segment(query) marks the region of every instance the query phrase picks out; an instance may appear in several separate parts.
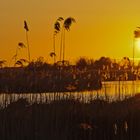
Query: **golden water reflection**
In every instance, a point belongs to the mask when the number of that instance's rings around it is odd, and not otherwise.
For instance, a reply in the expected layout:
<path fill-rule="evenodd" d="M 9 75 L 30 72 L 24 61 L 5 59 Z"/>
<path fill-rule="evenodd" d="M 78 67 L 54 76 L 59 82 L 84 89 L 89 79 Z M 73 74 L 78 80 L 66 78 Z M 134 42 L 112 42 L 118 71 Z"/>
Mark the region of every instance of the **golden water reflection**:
<path fill-rule="evenodd" d="M 123 100 L 123 99 L 134 95 L 140 93 L 140 81 L 112 81 L 108 82 L 102 82 L 102 89 L 100 90 L 78 92 L 52 93 L 27 93 L 15 94 L 17 93 L 11 94 L 4 94 L 6 93 L 0 94 L 0 105 L 3 106 L 7 106 L 7 104 L 8 104 L 19 99 L 20 98 L 27 98 L 27 99 L 31 104 L 35 102 L 39 102 L 38 103 L 47 101 L 48 103 L 54 100 L 67 99 L 71 98 L 73 99 L 77 99 L 81 101 L 88 102 L 93 99 L 98 98 L 105 99 L 110 101 L 117 100 Z"/>

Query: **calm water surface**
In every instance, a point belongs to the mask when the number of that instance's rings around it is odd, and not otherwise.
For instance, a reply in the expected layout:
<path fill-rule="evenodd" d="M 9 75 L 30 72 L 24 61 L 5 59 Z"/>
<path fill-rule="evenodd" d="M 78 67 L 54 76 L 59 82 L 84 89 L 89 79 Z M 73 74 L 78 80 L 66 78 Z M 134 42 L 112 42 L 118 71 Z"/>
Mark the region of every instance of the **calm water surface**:
<path fill-rule="evenodd" d="M 123 100 L 124 98 L 132 96 L 136 94 L 140 93 L 140 81 L 113 81 L 109 82 L 104 82 L 102 83 L 103 85 L 101 90 L 95 91 L 74 92 L 70 93 L 71 92 L 63 93 L 43 93 L 37 94 L 31 93 L 25 94 L 27 93 L 19 94 L 4 94 L 6 93 L 0 94 L 0 105 L 5 106 L 11 102 L 14 101 L 18 100 L 20 98 L 27 98 L 27 100 L 31 103 L 38 102 L 50 102 L 50 101 L 63 99 L 70 98 L 78 99 L 82 101 L 87 102 L 91 100 L 92 99 L 99 98 L 106 99 L 110 101 L 115 100 Z"/>

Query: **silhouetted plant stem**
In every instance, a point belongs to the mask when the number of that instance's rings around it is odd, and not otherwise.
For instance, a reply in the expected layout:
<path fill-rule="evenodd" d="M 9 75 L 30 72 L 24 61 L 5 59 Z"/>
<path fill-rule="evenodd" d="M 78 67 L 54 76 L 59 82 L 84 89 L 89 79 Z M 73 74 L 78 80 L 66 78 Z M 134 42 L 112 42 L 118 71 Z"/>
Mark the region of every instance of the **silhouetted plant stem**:
<path fill-rule="evenodd" d="M 15 60 L 14 67 L 15 67 L 17 60 L 18 50 L 18 46 L 16 49 Z"/>
<path fill-rule="evenodd" d="M 63 34 L 63 64 L 64 66 L 65 56 L 65 29 L 64 27 Z"/>
<path fill-rule="evenodd" d="M 28 51 L 28 57 L 30 63 L 30 53 L 29 40 L 28 35 L 28 31 L 26 31 L 26 39 Z"/>
<path fill-rule="evenodd" d="M 55 43 L 55 33 L 53 36 L 53 45 L 54 57 L 54 65 L 56 62 L 56 56 Z"/>
<path fill-rule="evenodd" d="M 62 57 L 63 45 L 63 27 L 61 33 L 60 48 L 60 63 L 62 61 Z"/>

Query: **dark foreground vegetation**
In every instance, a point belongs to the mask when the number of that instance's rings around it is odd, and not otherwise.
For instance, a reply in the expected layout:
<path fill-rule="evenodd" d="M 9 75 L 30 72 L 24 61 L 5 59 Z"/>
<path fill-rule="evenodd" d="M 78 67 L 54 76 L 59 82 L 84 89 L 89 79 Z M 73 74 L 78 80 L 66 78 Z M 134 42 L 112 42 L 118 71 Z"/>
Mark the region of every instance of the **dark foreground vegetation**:
<path fill-rule="evenodd" d="M 0 139 L 3 140 L 139 140 L 140 138 L 140 104 L 140 95 L 137 95 L 131 98 L 127 99 L 123 101 L 118 101 L 110 103 L 106 101 L 97 99 L 89 101 L 89 103 L 85 103 L 81 101 L 72 99 L 72 97 L 67 99 L 56 100 L 50 103 L 46 101 L 45 103 L 36 103 L 30 104 L 27 100 L 22 98 L 15 102 L 11 102 L 7 107 L 0 109 Z"/>
<path fill-rule="evenodd" d="M 129 58 L 125 57 L 120 61 L 117 62 L 107 57 L 101 57 L 100 59 L 96 60 L 81 58 L 74 64 L 70 65 L 68 61 L 66 61 L 58 62 L 54 64 L 50 64 L 46 62 L 41 58 L 37 59 L 37 61 L 30 62 L 27 66 L 24 66 L 24 61 L 22 60 L 18 61 L 20 62 L 18 67 L 9 67 L 1 68 L 0 71 L 0 92 L 3 93 L 30 93 L 55 92 L 79 91 L 92 90 L 96 90 L 102 88 L 102 81 L 133 80 L 140 79 L 140 65 L 133 65 L 133 62 L 130 61 Z"/>

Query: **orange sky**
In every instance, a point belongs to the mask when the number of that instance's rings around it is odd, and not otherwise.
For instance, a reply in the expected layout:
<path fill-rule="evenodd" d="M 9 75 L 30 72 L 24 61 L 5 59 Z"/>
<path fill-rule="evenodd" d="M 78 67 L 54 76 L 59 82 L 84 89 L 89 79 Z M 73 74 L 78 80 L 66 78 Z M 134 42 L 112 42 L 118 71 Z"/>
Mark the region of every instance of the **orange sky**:
<path fill-rule="evenodd" d="M 92 58 L 98 58 L 101 56 L 107 56 L 113 58 L 121 58 L 124 56 L 132 57 L 133 36 L 133 32 L 137 26 L 140 26 L 140 1 L 138 0 L 86 0 L 26 0 L 0 0 L 0 49 L 1 47 L 0 55 L 0 59 L 5 59 L 9 62 L 12 57 L 15 53 L 16 47 L 19 42 L 26 42 L 25 37 L 25 31 L 23 27 L 23 21 L 26 19 L 30 30 L 29 35 L 31 55 L 31 58 L 34 59 L 42 55 L 45 59 L 50 60 L 49 54 L 53 48 L 53 42 L 52 38 L 53 32 L 53 25 L 56 19 L 60 16 L 65 18 L 70 16 L 76 18 L 76 23 L 71 26 L 71 31 L 66 34 L 66 59 L 76 59 L 80 56 L 86 56 Z M 19 57 L 27 56 L 26 49 L 20 51 Z M 140 57 L 140 50 L 136 49 L 135 57 Z M 60 45 L 59 40 L 59 34 L 57 37 L 57 48 L 58 50 Z"/>

